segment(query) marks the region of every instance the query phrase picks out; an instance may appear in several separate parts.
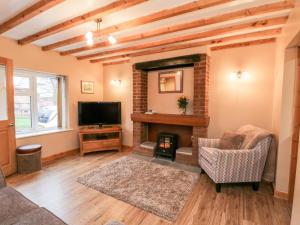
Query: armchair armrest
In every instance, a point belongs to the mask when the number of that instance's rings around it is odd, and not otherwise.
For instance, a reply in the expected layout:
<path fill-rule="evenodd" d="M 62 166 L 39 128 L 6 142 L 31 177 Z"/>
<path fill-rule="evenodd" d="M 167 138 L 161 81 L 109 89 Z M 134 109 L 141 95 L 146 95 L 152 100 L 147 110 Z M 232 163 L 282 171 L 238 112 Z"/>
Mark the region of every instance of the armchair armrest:
<path fill-rule="evenodd" d="M 266 152 L 259 146 L 252 149 L 229 150 L 225 150 L 215 149 L 213 150 L 216 151 L 216 175 L 215 179 L 220 183 L 235 182 L 257 182 L 261 181 L 261 179 L 266 160 L 267 156 Z"/>
<path fill-rule="evenodd" d="M 215 139 L 203 138 L 199 138 L 198 140 L 198 144 L 199 148 L 204 147 L 214 148 L 218 148 L 219 147 L 220 139 Z"/>
<path fill-rule="evenodd" d="M 4 174 L 2 170 L 1 169 L 0 167 L 0 188 L 2 188 L 6 186 L 6 183 Z"/>

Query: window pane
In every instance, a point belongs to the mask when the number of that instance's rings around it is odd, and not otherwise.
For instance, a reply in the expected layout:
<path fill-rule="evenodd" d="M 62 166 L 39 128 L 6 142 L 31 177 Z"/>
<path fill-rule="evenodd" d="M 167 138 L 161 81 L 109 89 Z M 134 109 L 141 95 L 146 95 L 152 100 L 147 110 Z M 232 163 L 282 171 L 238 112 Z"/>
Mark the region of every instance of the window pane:
<path fill-rule="evenodd" d="M 8 119 L 7 114 L 7 98 L 6 81 L 6 71 L 4 67 L 0 67 L 0 120 L 6 120 Z"/>
<path fill-rule="evenodd" d="M 29 89 L 30 87 L 30 78 L 28 77 L 14 76 L 14 87 L 17 89 Z"/>
<path fill-rule="evenodd" d="M 29 96 L 15 96 L 14 98 L 15 116 L 15 121 L 16 129 L 27 129 L 32 128 L 32 124 L 31 101 L 31 97 Z"/>
<path fill-rule="evenodd" d="M 58 82 L 57 78 L 43 77 L 38 77 L 37 80 L 37 97 L 38 119 L 38 128 L 54 128 L 58 126 L 57 107 L 58 84 Z"/>

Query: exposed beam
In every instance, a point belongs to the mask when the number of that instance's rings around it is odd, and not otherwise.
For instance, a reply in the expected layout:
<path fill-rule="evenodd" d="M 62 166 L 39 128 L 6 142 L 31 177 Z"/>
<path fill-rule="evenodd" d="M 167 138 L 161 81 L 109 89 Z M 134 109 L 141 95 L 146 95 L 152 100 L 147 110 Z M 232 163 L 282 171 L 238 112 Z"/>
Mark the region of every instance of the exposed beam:
<path fill-rule="evenodd" d="M 3 23 L 0 26 L 0 34 L 1 34 L 8 31 L 22 23 L 42 13 L 47 10 L 64 1 L 65 0 L 40 0 L 38 2 L 26 9 L 16 15 Z"/>
<path fill-rule="evenodd" d="M 101 58 L 93 60 L 89 60 L 92 62 L 96 61 L 97 62 L 102 62 L 118 59 L 128 58 L 132 55 L 128 54 L 125 54 L 121 55 L 111 56 L 109 57 Z"/>
<path fill-rule="evenodd" d="M 190 55 L 187 55 L 174 57 L 170 58 L 154 60 L 144 62 L 136 63 L 135 65 L 135 69 L 138 70 L 148 71 L 155 70 L 159 70 L 169 68 L 178 68 L 188 66 L 190 65 L 201 61 L 203 55 L 201 54 L 194 54 Z"/>
<path fill-rule="evenodd" d="M 101 64 L 104 66 L 114 65 L 119 64 L 129 63 L 131 61 L 129 60 L 123 60 L 119 61 L 115 61 Z"/>
<path fill-rule="evenodd" d="M 275 3 L 246 9 L 233 12 L 217 16 L 211 17 L 206 19 L 202 19 L 191 22 L 170 26 L 165 27 L 150 31 L 125 37 L 118 38 L 118 43 L 125 43 L 133 41 L 138 40 L 144 39 L 166 34 L 185 30 L 214 24 L 232 20 L 236 19 L 240 19 L 252 16 L 256 16 L 267 13 L 282 10 L 288 9 L 294 6 L 293 4 L 284 2 L 278 2 L 280 3 Z M 97 43 L 92 46 L 86 46 L 65 51 L 64 51 L 59 54 L 63 55 L 67 55 L 98 48 L 104 47 L 110 45 L 110 43 L 106 41 Z"/>
<path fill-rule="evenodd" d="M 165 39 L 157 41 L 146 43 L 139 44 L 119 49 L 116 49 L 90 54 L 76 57 L 80 60 L 93 58 L 101 56 L 105 54 L 111 54 L 119 52 L 130 51 L 134 51 L 143 49 L 150 48 L 182 42 L 189 41 L 197 39 L 208 38 L 219 35 L 221 35 L 236 31 L 240 31 L 244 29 L 267 27 L 277 25 L 281 25 L 285 23 L 288 17 L 283 17 L 267 20 L 257 21 L 248 23 L 240 24 L 222 28 L 214 30 L 181 36 L 173 38 Z"/>
<path fill-rule="evenodd" d="M 226 45 L 211 47 L 211 50 L 214 51 L 228 49 L 234 48 L 245 47 L 249 46 L 265 44 L 270 43 L 274 43 L 276 40 L 276 38 L 269 38 L 267 39 L 258 40 L 243 42 L 235 43 Z"/>
<path fill-rule="evenodd" d="M 129 56 L 134 57 L 135 57 L 152 54 L 169 51 L 179 50 L 189 48 L 199 47 L 204 46 L 216 44 L 220 44 L 225 42 L 235 41 L 240 39 L 253 38 L 259 38 L 263 39 L 264 37 L 277 36 L 281 33 L 282 29 L 280 28 L 276 28 L 278 29 L 272 29 L 268 30 L 249 33 L 237 35 L 229 36 L 229 37 L 213 39 L 214 40 L 203 41 L 185 44 L 174 46 L 161 47 L 161 48 L 147 50 L 145 51 L 133 53 Z"/>
<path fill-rule="evenodd" d="M 180 6 L 169 9 L 164 10 L 154 13 L 135 19 L 131 20 L 118 24 L 102 29 L 98 32 L 94 32 L 94 36 L 97 37 L 103 35 L 108 34 L 143 25 L 164 19 L 170 18 L 176 16 L 191 12 L 210 7 L 230 2 L 235 0 L 198 0 Z M 86 40 L 84 34 L 78 36 L 60 41 L 43 47 L 41 48 L 45 51 L 72 44 Z"/>
<path fill-rule="evenodd" d="M 272 29 L 268 30 L 249 33 L 237 35 L 221 38 L 216 38 L 211 40 L 205 41 L 201 41 L 183 44 L 171 46 L 165 46 L 153 49 L 131 53 L 123 54 L 119 55 L 120 59 L 122 57 L 135 57 L 154 54 L 164 52 L 172 51 L 191 48 L 199 47 L 209 45 L 217 44 L 221 44 L 225 42 L 234 41 L 246 38 L 262 38 L 268 36 L 275 36 L 281 33 L 281 28 L 276 28 L 278 29 Z M 104 58 L 89 60 L 93 63 L 102 62 L 108 58 L 108 57 Z"/>
<path fill-rule="evenodd" d="M 71 28 L 78 25 L 91 21 L 95 19 L 100 18 L 111 13 L 117 12 L 117 11 L 128 8 L 135 5 L 148 1 L 149 0 L 118 0 L 116 1 L 104 6 L 97 9 L 81 15 L 68 20 L 36 33 L 19 40 L 18 43 L 21 45 L 27 44 L 54 34 Z"/>

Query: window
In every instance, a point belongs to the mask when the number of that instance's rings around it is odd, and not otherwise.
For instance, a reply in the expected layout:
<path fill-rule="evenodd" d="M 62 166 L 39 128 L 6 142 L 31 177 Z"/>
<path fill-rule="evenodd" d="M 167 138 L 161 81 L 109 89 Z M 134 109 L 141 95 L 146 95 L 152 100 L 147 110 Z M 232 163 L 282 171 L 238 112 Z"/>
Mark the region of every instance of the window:
<path fill-rule="evenodd" d="M 63 76 L 59 76 L 48 74 L 23 70 L 17 69 L 14 73 L 14 84 L 15 94 L 14 99 L 16 133 L 28 133 L 61 128 L 65 127 L 66 122 L 65 119 L 65 99 L 66 101 L 65 92 L 65 80 Z"/>

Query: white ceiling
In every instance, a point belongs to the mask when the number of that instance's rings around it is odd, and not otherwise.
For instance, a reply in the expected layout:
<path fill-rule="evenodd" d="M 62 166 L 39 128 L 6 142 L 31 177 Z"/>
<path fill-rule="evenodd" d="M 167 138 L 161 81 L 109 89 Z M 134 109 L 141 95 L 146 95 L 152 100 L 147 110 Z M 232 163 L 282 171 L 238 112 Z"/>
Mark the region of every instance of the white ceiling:
<path fill-rule="evenodd" d="M 65 1 L 40 14 L 1 35 L 11 39 L 18 40 L 59 23 L 113 2 L 115 0 L 65 0 Z M 153 30 L 158 28 L 187 22 L 222 14 L 247 8 L 282 1 L 280 0 L 235 0 L 233 2 L 205 9 L 166 19 L 118 32 L 113 34 L 116 38 L 147 31 Z M 106 16 L 102 18 L 101 28 L 103 28 L 156 12 L 166 9 L 171 8 L 194 1 L 195 0 L 150 0 L 148 1 L 112 14 Z M 217 24 L 164 35 L 158 37 L 150 38 L 129 43 L 116 45 L 99 49 L 82 52 L 74 55 L 84 55 L 110 49 L 115 49 L 163 39 L 173 37 L 181 36 L 187 34 L 214 29 L 243 22 L 288 15 L 291 10 L 287 10 L 278 12 L 266 14 L 262 16 L 256 16 Z M 84 34 L 91 30 L 95 30 L 96 26 L 95 22 L 88 22 L 39 40 L 32 43 L 39 46 L 43 46 L 72 37 Z M 0 24 L 38 1 L 39 0 L 0 0 Z M 56 49 L 62 51 L 85 46 L 85 41 Z M 243 33 L 244 31 L 236 33 Z"/>

